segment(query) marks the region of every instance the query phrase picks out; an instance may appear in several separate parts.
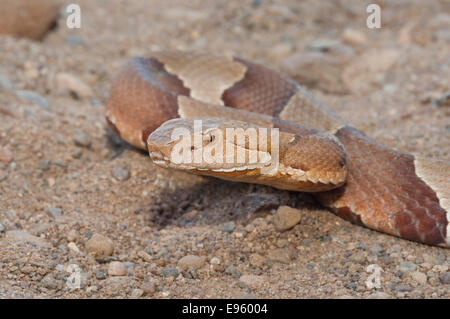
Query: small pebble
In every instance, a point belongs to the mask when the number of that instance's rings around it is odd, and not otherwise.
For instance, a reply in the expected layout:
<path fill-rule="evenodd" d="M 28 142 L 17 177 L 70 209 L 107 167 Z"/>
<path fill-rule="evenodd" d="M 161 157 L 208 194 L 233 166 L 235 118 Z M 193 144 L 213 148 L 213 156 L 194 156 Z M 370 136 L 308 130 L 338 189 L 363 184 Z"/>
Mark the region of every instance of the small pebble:
<path fill-rule="evenodd" d="M 409 274 L 412 279 L 418 283 L 424 285 L 427 283 L 427 278 L 426 274 L 423 273 L 419 271 L 414 271 Z"/>
<path fill-rule="evenodd" d="M 141 288 L 147 295 L 151 295 L 155 293 L 156 291 L 156 286 L 154 282 L 150 281 L 147 281 L 142 284 Z"/>
<path fill-rule="evenodd" d="M 6 227 L 2 224 L 0 222 L 0 233 L 3 233 L 6 229 Z"/>
<path fill-rule="evenodd" d="M 447 272 L 443 274 L 440 277 L 440 281 L 444 284 L 449 285 L 450 283 L 450 272 Z"/>
<path fill-rule="evenodd" d="M 87 294 L 91 294 L 92 296 L 92 294 L 97 292 L 98 291 L 98 287 L 96 286 L 90 286 L 86 288 L 86 292 Z"/>
<path fill-rule="evenodd" d="M 156 255 L 157 258 L 163 257 L 167 255 L 168 253 L 168 251 L 166 247 L 163 247 Z"/>
<path fill-rule="evenodd" d="M 78 247 L 77 246 L 74 242 L 70 242 L 67 246 L 71 251 L 77 254 L 80 254 L 81 253 Z"/>
<path fill-rule="evenodd" d="M 10 163 L 13 159 L 13 155 L 11 151 L 5 148 L 0 146 L 0 162 Z"/>
<path fill-rule="evenodd" d="M 399 270 L 403 273 L 408 273 L 416 270 L 417 269 L 417 265 L 411 262 L 407 261 L 405 262 L 404 262 L 400 265 Z"/>
<path fill-rule="evenodd" d="M 198 269 L 202 267 L 203 266 L 205 262 L 205 258 L 203 257 L 192 255 L 188 255 L 181 258 L 178 262 L 178 266 L 181 270 L 185 270 L 191 267 L 195 268 L 193 269 Z"/>
<path fill-rule="evenodd" d="M 412 290 L 412 287 L 407 285 L 397 285 L 396 287 L 395 285 L 395 290 L 399 291 L 400 292 L 408 292 Z"/>
<path fill-rule="evenodd" d="M 83 152 L 81 148 L 76 148 L 71 154 L 71 156 L 75 159 L 79 159 L 81 157 Z"/>
<path fill-rule="evenodd" d="M 276 212 L 274 216 L 273 221 L 275 228 L 277 231 L 282 232 L 287 230 L 293 227 L 300 222 L 301 218 L 301 214 L 299 210 L 286 206 L 280 206 Z"/>
<path fill-rule="evenodd" d="M 165 277 L 172 277 L 176 278 L 179 274 L 179 271 L 175 268 L 163 268 L 162 272 L 162 276 Z"/>
<path fill-rule="evenodd" d="M 349 289 L 356 289 L 357 285 L 355 283 L 351 282 L 348 282 L 344 284 L 345 287 Z"/>
<path fill-rule="evenodd" d="M 81 80 L 74 76 L 70 74 L 66 73 L 58 73 L 56 76 L 56 86 L 61 89 L 66 89 L 73 93 L 82 98 L 87 98 L 92 96 L 93 92 L 91 88 Z"/>
<path fill-rule="evenodd" d="M 377 254 L 381 253 L 384 249 L 381 245 L 378 244 L 374 244 L 369 247 L 371 248 L 369 248 L 372 253 Z"/>
<path fill-rule="evenodd" d="M 127 274 L 127 270 L 125 265 L 121 262 L 117 261 L 111 261 L 108 267 L 108 274 L 111 276 L 124 276 Z"/>
<path fill-rule="evenodd" d="M 52 274 L 48 274 L 42 278 L 41 283 L 45 288 L 55 290 L 60 288 L 61 286 L 62 288 L 62 281 L 60 280 L 55 279 Z"/>
<path fill-rule="evenodd" d="M 37 166 L 38 169 L 45 171 L 49 169 L 50 164 L 50 160 L 46 159 L 41 159 L 43 160 L 40 160 Z"/>
<path fill-rule="evenodd" d="M 133 289 L 132 294 L 131 292 L 131 297 L 134 298 L 140 298 L 144 293 L 145 292 L 141 289 Z"/>
<path fill-rule="evenodd" d="M 70 229 L 72 230 L 69 230 L 66 236 L 66 237 L 69 242 L 73 242 L 74 241 L 78 238 L 78 234 L 76 230 L 74 229 Z"/>
<path fill-rule="evenodd" d="M 114 246 L 112 240 L 107 237 L 100 234 L 94 234 L 86 243 L 86 250 L 91 253 L 95 255 L 93 256 L 100 257 L 105 257 L 110 256 L 113 254 L 114 250 Z"/>
<path fill-rule="evenodd" d="M 130 172 L 127 166 L 115 165 L 112 169 L 112 174 L 115 179 L 119 181 L 124 181 L 130 178 Z"/>
<path fill-rule="evenodd" d="M 235 223 L 236 222 L 233 221 L 229 222 L 223 225 L 222 230 L 223 232 L 230 233 L 234 231 L 235 227 Z"/>
<path fill-rule="evenodd" d="M 354 29 L 345 29 L 341 36 L 342 41 L 348 44 L 353 45 L 362 45 L 367 43 L 368 41 L 364 33 Z"/>
<path fill-rule="evenodd" d="M 143 261 L 147 262 L 151 262 L 152 260 L 152 256 L 145 251 L 139 251 L 137 254 L 137 256 L 141 258 Z"/>
<path fill-rule="evenodd" d="M 263 276 L 251 275 L 242 275 L 239 279 L 240 282 L 251 289 L 256 289 L 261 288 L 264 284 L 265 280 Z"/>
<path fill-rule="evenodd" d="M 47 215 L 56 219 L 56 218 L 61 217 L 62 213 L 62 209 L 60 208 L 47 208 Z"/>
<path fill-rule="evenodd" d="M 448 106 L 450 106 L 450 91 L 447 91 L 438 98 L 436 100 L 436 104 L 441 107 Z"/>
<path fill-rule="evenodd" d="M 102 280 L 102 279 L 106 279 L 106 277 L 107 277 L 105 273 L 101 272 L 97 272 L 96 274 L 96 278 Z"/>
<path fill-rule="evenodd" d="M 291 261 L 291 254 L 289 250 L 285 248 L 281 248 L 279 249 L 275 249 L 268 252 L 267 257 L 273 262 L 277 262 L 285 264 L 289 264 Z"/>
<path fill-rule="evenodd" d="M 255 253 L 254 253 L 249 256 L 249 261 L 250 265 L 254 266 L 255 267 L 260 268 L 263 266 L 265 259 L 264 257 L 259 254 Z"/>
<path fill-rule="evenodd" d="M 25 90 L 17 90 L 16 93 L 17 96 L 22 99 L 33 103 L 41 107 L 45 108 L 49 108 L 51 106 L 50 105 L 46 99 L 37 93 L 33 91 Z"/>
<path fill-rule="evenodd" d="M 232 276 L 232 277 L 237 279 L 241 277 L 242 274 L 241 273 L 238 269 L 238 268 L 232 265 L 230 265 L 225 269 L 225 273 Z"/>
<path fill-rule="evenodd" d="M 279 248 L 283 248 L 289 245 L 289 241 L 285 239 L 278 239 L 276 243 L 276 246 Z"/>
<path fill-rule="evenodd" d="M 92 144 L 91 139 L 88 135 L 82 132 L 77 132 L 74 137 L 74 141 L 75 145 L 82 147 L 89 148 L 91 145 Z"/>
<path fill-rule="evenodd" d="M 66 168 L 68 166 L 60 159 L 56 159 L 52 162 L 56 165 L 62 168 Z"/>

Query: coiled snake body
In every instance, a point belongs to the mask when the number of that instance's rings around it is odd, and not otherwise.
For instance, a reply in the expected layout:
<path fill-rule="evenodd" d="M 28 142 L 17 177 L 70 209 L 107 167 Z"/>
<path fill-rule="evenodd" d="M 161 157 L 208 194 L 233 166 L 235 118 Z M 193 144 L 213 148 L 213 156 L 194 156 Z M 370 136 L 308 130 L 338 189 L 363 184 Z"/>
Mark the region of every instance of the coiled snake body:
<path fill-rule="evenodd" d="M 364 226 L 399 237 L 431 245 L 450 246 L 450 172 L 448 163 L 423 159 L 385 147 L 344 122 L 314 99 L 308 91 L 288 77 L 261 65 L 237 58 L 198 53 L 168 51 L 152 53 L 149 58 L 135 58 L 127 62 L 118 72 L 113 81 L 106 109 L 107 121 L 125 140 L 137 147 L 149 150 L 151 158 L 158 165 L 239 181 L 267 184 L 278 188 L 312 192 L 319 202 L 341 217 Z M 213 163 L 199 163 L 195 165 L 182 165 L 172 162 L 168 156 L 173 147 L 169 132 L 180 126 L 192 127 L 194 119 L 204 119 L 209 132 L 229 126 L 276 128 L 280 130 L 280 167 L 276 174 L 265 174 L 256 166 L 219 166 Z M 233 144 L 234 147 L 243 147 L 246 151 L 271 156 L 270 150 Z"/>

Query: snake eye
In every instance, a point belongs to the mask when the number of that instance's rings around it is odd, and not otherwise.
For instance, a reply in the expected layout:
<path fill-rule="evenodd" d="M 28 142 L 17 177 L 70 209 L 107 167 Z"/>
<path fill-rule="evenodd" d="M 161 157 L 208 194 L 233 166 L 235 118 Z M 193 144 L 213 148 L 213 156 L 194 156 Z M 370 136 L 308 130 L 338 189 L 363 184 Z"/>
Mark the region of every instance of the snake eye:
<path fill-rule="evenodd" d="M 214 139 L 212 134 L 210 134 L 209 137 L 209 142 L 212 142 L 213 140 Z"/>

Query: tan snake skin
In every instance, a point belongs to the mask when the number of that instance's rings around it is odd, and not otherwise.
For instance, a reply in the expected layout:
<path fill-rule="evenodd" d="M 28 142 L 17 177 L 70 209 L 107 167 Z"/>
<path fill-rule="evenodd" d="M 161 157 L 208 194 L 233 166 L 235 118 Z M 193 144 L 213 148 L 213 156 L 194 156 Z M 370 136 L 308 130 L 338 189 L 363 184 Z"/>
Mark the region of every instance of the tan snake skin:
<path fill-rule="evenodd" d="M 168 120 L 179 117 L 199 117 L 212 116 L 228 118 L 228 114 L 224 107 L 216 107 L 196 113 L 196 100 L 212 104 L 225 106 L 247 111 L 245 121 L 259 125 L 271 121 L 271 126 L 289 132 L 296 124 L 328 132 L 338 138 L 345 148 L 348 173 L 345 185 L 333 190 L 313 194 L 324 205 L 343 218 L 376 230 L 406 239 L 431 245 L 450 247 L 450 167 L 448 163 L 426 160 L 385 147 L 344 122 L 314 99 L 308 91 L 286 76 L 263 66 L 237 58 L 217 56 L 204 53 L 158 52 L 147 58 L 136 58 L 129 61 L 119 70 L 113 81 L 106 109 L 107 122 L 127 141 L 138 148 L 146 149 L 148 135 Z"/>

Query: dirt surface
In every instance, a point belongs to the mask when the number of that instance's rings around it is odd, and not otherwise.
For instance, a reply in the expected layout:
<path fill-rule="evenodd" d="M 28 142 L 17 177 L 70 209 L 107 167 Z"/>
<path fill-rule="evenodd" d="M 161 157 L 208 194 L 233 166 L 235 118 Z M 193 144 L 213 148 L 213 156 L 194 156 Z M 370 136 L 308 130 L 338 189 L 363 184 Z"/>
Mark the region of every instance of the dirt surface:
<path fill-rule="evenodd" d="M 350 123 L 386 145 L 429 158 L 450 159 L 450 109 L 449 104 L 450 10 L 448 1 L 381 1 L 382 28 L 367 29 L 366 3 L 362 1 L 175 1 L 139 1 L 79 0 L 82 12 L 82 29 L 67 29 L 63 10 L 57 26 L 40 42 L 0 35 L 0 298 L 103 298 L 107 297 L 156 298 L 442 298 L 450 298 L 450 250 L 402 240 L 346 222 L 321 207 L 308 195 L 274 190 L 268 187 L 233 183 L 161 169 L 153 165 L 146 154 L 127 146 L 105 129 L 104 108 L 113 72 L 130 57 L 144 55 L 154 49 L 204 50 L 219 53 L 230 53 L 260 62 L 286 72 L 309 87 L 326 105 Z M 381 268 L 381 288 L 368 289 L 366 281 L 372 273 L 366 268 L 373 263 Z M 294 213 L 284 214 L 280 205 L 295 207 Z"/>

